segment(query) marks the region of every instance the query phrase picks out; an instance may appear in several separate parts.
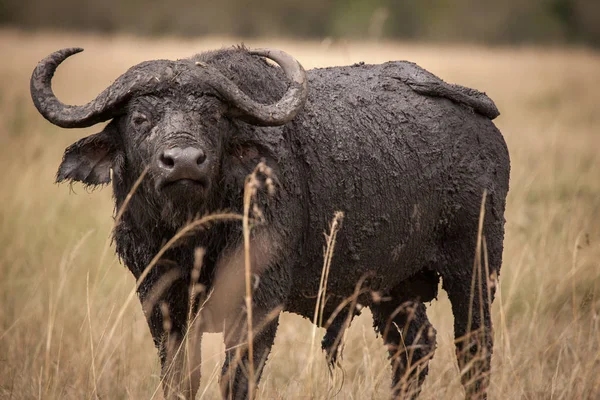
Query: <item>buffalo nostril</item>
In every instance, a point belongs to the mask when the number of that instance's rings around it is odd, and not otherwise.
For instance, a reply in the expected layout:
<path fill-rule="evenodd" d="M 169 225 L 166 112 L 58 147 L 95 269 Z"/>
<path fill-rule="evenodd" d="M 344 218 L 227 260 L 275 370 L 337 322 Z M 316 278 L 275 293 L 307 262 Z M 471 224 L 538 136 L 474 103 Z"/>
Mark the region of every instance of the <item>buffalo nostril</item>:
<path fill-rule="evenodd" d="M 206 154 L 200 149 L 198 149 L 198 153 L 197 157 L 196 162 L 197 165 L 201 165 L 206 159 Z"/>
<path fill-rule="evenodd" d="M 159 160 L 160 165 L 168 169 L 172 169 L 175 165 L 175 161 L 173 157 L 165 152 L 160 155 Z"/>

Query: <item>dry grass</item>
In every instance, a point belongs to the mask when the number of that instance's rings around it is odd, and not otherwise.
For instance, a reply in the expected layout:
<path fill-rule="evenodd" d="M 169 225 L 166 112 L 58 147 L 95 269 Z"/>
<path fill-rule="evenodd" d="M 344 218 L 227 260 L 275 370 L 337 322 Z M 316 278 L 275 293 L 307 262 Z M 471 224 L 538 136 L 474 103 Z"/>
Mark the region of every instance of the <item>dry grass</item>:
<path fill-rule="evenodd" d="M 64 131 L 48 124 L 35 112 L 28 94 L 28 76 L 38 60 L 55 49 L 70 46 L 84 46 L 87 51 L 62 66 L 56 78 L 56 93 L 67 102 L 80 103 L 90 99 L 133 63 L 152 58 L 175 58 L 237 42 L 229 38 L 188 41 L 170 39 L 146 41 L 125 37 L 102 38 L 93 36 L 29 35 L 6 31 L 0 33 L 0 53 L 4 56 L 0 69 L 0 205 L 0 398 L 16 399 L 161 398 L 158 360 L 139 304 L 135 301 L 126 307 L 124 317 L 117 321 L 117 315 L 135 283 L 127 270 L 118 263 L 108 242 L 113 207 L 109 188 L 89 193 L 82 187 L 55 186 L 52 182 L 64 147 L 93 130 Z M 509 196 L 504 261 L 494 313 L 496 346 L 493 359 L 492 396 L 499 399 L 592 399 L 600 397 L 600 190 L 600 55 L 582 50 L 523 49 L 425 46 L 406 44 L 326 44 L 272 40 L 247 44 L 279 46 L 297 57 L 307 67 L 401 59 L 413 60 L 445 79 L 487 91 L 504 113 L 496 122 L 505 135 L 512 157 L 511 191 Z M 349 399 L 386 398 L 389 394 L 390 370 L 382 341 L 374 336 L 368 311 L 355 321 L 347 334 L 342 368 L 330 380 L 324 355 L 316 349 L 311 352 L 312 324 L 289 313 L 282 317 L 278 335 L 257 394 L 262 398 L 331 398 Z M 421 398 L 425 399 L 462 397 L 452 341 L 452 314 L 444 293 L 429 307 L 429 315 L 438 332 L 438 348 Z M 202 398 L 216 398 L 218 391 L 217 378 L 223 356 L 222 337 L 212 333 L 203 341 Z M 310 370 L 305 367 L 312 358 L 315 363 Z"/>

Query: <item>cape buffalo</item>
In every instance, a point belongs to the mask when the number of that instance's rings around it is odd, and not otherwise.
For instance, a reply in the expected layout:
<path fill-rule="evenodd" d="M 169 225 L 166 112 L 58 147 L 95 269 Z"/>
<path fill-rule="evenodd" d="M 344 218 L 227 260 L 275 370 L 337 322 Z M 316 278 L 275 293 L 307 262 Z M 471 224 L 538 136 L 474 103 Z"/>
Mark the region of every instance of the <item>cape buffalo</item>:
<path fill-rule="evenodd" d="M 49 122 L 64 128 L 81 128 L 110 120 L 101 132 L 82 139 L 66 148 L 56 181 L 78 181 L 90 186 L 112 183 L 118 218 L 114 232 L 116 252 L 138 281 L 138 293 L 161 359 L 166 397 L 194 398 L 200 382 L 200 339 L 203 332 L 224 331 L 227 353 L 221 380 L 223 397 L 239 399 L 251 397 L 276 334 L 281 309 L 320 321 L 328 329 L 322 344 L 332 362 L 336 359 L 338 338 L 360 306 L 371 307 L 375 328 L 387 343 L 393 371 L 393 395 L 417 397 L 435 347 L 435 331 L 427 319 L 425 304 L 436 297 L 440 277 L 452 305 L 458 360 L 467 397 L 485 398 L 488 385 L 492 343 L 490 307 L 502 260 L 505 202 L 508 190 L 510 162 L 506 143 L 492 121 L 499 114 L 493 102 L 482 92 L 446 83 L 411 62 L 390 62 L 378 65 L 359 64 L 305 71 L 296 60 L 280 50 L 238 47 L 201 53 L 188 59 L 147 61 L 132 67 L 92 101 L 82 106 L 64 105 L 54 95 L 50 82 L 60 62 L 83 50 L 75 47 L 54 52 L 37 65 L 31 79 L 31 94 L 36 107 Z M 331 257 L 322 314 L 315 306 L 322 282 L 324 237 L 336 211 L 345 213 Z M 191 220 L 225 210 L 224 220 L 180 233 Z M 192 339 L 186 363 L 177 349 L 185 338 Z M 246 282 L 246 266 L 251 265 L 251 282 Z M 247 284 L 253 301 L 245 303 Z"/>

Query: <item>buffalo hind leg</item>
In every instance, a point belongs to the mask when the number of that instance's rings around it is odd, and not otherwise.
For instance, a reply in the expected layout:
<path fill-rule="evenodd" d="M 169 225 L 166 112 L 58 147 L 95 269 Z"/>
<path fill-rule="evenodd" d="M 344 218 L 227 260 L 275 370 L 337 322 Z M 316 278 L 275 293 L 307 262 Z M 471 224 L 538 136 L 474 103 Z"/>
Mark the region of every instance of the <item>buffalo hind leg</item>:
<path fill-rule="evenodd" d="M 401 298 L 391 300 L 372 306 L 375 330 L 382 335 L 384 342 L 387 346 L 392 366 L 392 389 L 394 398 L 405 398 L 414 399 L 419 395 L 423 383 L 428 371 L 428 364 L 433 355 L 436 345 L 436 332 L 427 317 L 425 304 L 418 301 L 407 301 Z"/>
<path fill-rule="evenodd" d="M 486 399 L 490 379 L 491 359 L 493 348 L 493 336 L 491 316 L 491 305 L 493 301 L 495 292 L 495 282 L 500 270 L 502 255 L 503 228 L 501 223 L 488 218 L 484 226 L 484 237 L 485 245 L 481 246 L 481 262 L 474 266 L 476 235 L 464 239 L 461 246 L 454 243 L 455 247 L 453 252 L 448 253 L 450 261 L 442 273 L 443 281 L 443 287 L 448 294 L 454 316 L 454 330 L 457 360 L 461 373 L 461 381 L 465 389 L 467 399 Z"/>
<path fill-rule="evenodd" d="M 467 399 L 485 399 L 487 395 L 487 390 L 489 383 L 490 366 L 493 347 L 492 326 L 490 314 L 490 304 L 487 300 L 487 289 L 482 284 L 482 292 L 486 292 L 480 296 L 479 290 L 475 284 L 475 292 L 472 296 L 470 282 L 467 282 L 444 278 L 444 288 L 447 292 L 451 303 L 454 316 L 454 327 L 456 354 L 461 374 L 461 381 L 465 389 Z"/>

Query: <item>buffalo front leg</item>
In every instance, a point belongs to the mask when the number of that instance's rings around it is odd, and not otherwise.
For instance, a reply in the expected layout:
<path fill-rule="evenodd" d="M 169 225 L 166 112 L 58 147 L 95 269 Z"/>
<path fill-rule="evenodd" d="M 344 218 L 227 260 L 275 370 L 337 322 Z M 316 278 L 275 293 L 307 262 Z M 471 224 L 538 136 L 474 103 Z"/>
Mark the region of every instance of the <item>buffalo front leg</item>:
<path fill-rule="evenodd" d="M 201 333 L 199 324 L 188 321 L 193 320 L 188 313 L 188 292 L 189 284 L 183 280 L 176 280 L 161 288 L 159 284 L 155 284 L 148 295 L 143 296 L 142 302 L 153 338 L 158 350 L 161 363 L 161 381 L 166 399 L 193 399 L 198 390 L 200 381 L 201 347 Z M 161 293 L 157 296 L 151 292 Z"/>
<path fill-rule="evenodd" d="M 226 349 L 226 357 L 220 381 L 222 394 L 225 399 L 247 399 L 253 397 L 265 363 L 274 341 L 278 325 L 279 315 L 285 303 L 291 280 L 289 271 L 276 262 L 274 256 L 280 242 L 274 233 L 266 230 L 257 230 L 252 233 L 248 255 L 243 244 L 234 249 L 218 262 L 212 290 L 201 314 L 203 321 L 212 326 L 223 329 Z M 250 276 L 246 276 L 246 272 L 251 272 Z"/>
<path fill-rule="evenodd" d="M 201 367 L 201 333 L 184 337 L 179 333 L 170 332 L 163 340 L 164 344 L 160 346 L 161 360 L 161 377 L 165 398 L 169 400 L 174 399 L 194 399 L 199 388 L 201 376 L 200 365 Z"/>
<path fill-rule="evenodd" d="M 278 324 L 279 316 L 290 288 L 291 276 L 289 270 L 276 261 L 276 254 L 281 242 L 273 231 L 257 229 L 251 236 L 248 248 L 242 243 L 227 253 L 218 261 L 211 291 L 201 311 L 201 318 L 208 327 L 206 331 L 222 329 L 226 348 L 226 357 L 220 381 L 223 397 L 227 399 L 247 399 L 253 397 L 265 363 L 274 341 Z"/>
<path fill-rule="evenodd" d="M 255 396 L 257 386 L 275 338 L 279 319 L 279 314 L 273 312 L 271 316 L 266 316 L 260 320 L 258 324 L 254 324 L 255 328 L 252 343 L 252 357 L 251 359 L 245 318 L 239 323 L 224 332 L 226 351 L 226 356 L 220 381 L 223 398 L 237 400 L 250 399 Z"/>

